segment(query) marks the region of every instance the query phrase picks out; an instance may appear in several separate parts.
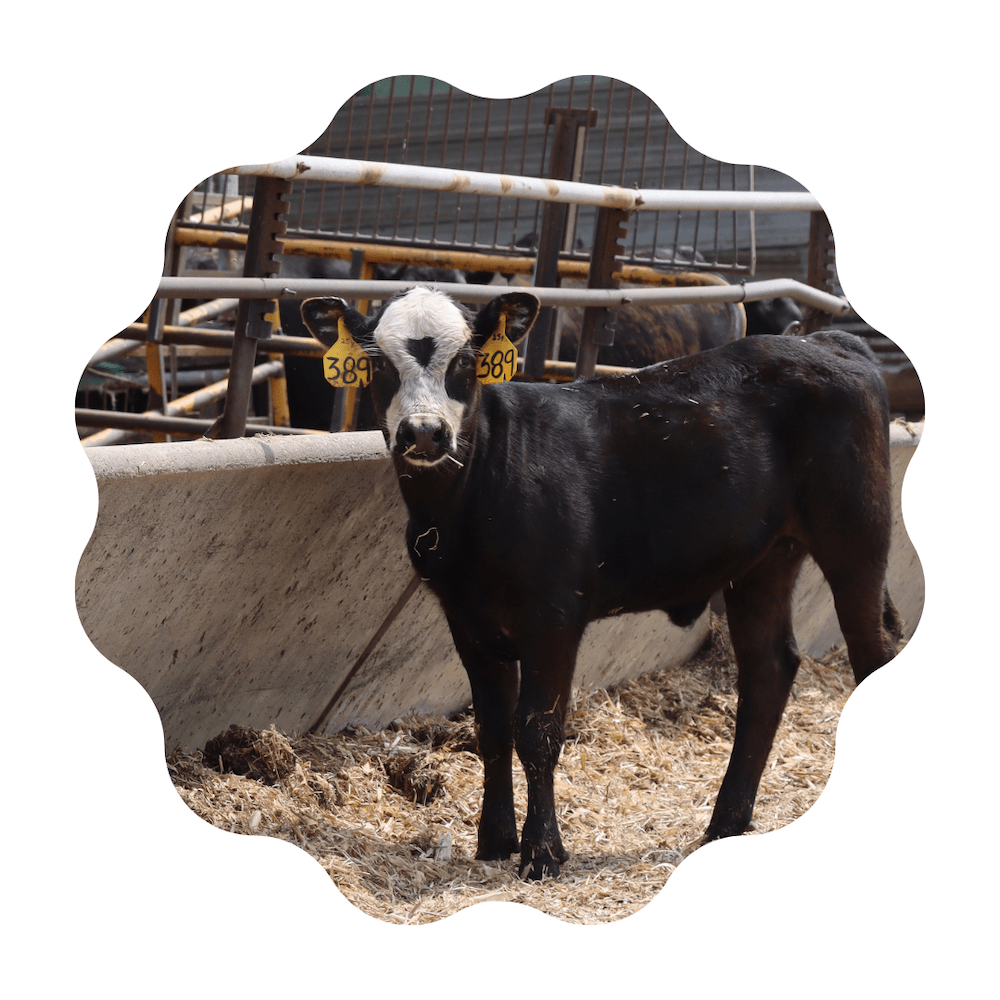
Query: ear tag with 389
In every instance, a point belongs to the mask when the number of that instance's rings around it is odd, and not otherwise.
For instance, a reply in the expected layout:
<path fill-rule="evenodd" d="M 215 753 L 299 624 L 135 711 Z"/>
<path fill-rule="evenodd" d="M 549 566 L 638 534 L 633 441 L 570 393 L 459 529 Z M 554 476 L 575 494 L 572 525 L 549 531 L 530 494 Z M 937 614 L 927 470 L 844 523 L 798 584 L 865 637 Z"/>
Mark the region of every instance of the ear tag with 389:
<path fill-rule="evenodd" d="M 325 378 L 335 388 L 354 388 L 365 387 L 370 383 L 372 371 L 368 354 L 354 341 L 341 316 L 338 320 L 338 338 L 325 354 L 323 360 Z"/>
<path fill-rule="evenodd" d="M 506 316 L 501 312 L 497 328 L 483 344 L 477 356 L 477 377 L 482 384 L 491 384 L 508 381 L 513 377 L 517 366 L 517 350 L 506 334 Z"/>

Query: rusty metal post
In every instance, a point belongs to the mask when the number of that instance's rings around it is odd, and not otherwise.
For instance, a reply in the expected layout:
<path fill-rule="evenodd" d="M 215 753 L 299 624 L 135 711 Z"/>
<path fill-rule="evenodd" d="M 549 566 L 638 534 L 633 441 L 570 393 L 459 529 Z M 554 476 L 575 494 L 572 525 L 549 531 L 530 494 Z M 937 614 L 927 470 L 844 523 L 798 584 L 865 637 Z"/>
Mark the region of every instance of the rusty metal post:
<path fill-rule="evenodd" d="M 149 391 L 146 411 L 164 413 L 167 403 L 167 393 L 162 334 L 164 325 L 175 320 L 176 310 L 169 309 L 172 303 L 168 300 L 154 298 L 149 307 L 147 315 L 146 358 Z M 175 244 L 174 235 L 182 208 L 178 208 L 171 221 L 165 241 L 163 275 L 168 276 L 177 273 L 177 264 L 180 247 Z M 153 436 L 155 442 L 167 441 L 166 435 L 156 432 Z"/>
<path fill-rule="evenodd" d="M 597 215 L 594 244 L 591 257 L 587 288 L 606 289 L 618 289 L 620 285 L 620 271 L 616 274 L 616 255 L 622 248 L 621 243 L 627 236 L 626 227 L 630 214 L 626 209 L 600 208 Z M 591 378 L 594 374 L 599 347 L 613 344 L 614 340 L 616 315 L 610 307 L 592 306 L 585 307 L 581 327 L 580 340 L 574 378 Z"/>
<path fill-rule="evenodd" d="M 176 209 L 168 239 L 169 243 L 168 250 L 169 264 L 165 274 L 180 276 L 183 272 L 183 268 L 187 253 L 187 248 L 179 244 L 176 239 L 177 228 L 184 219 L 187 198 Z M 164 400 L 171 400 L 179 396 L 179 372 L 177 350 L 172 344 L 169 348 L 170 368 L 170 391 L 164 395 Z M 179 320 L 181 300 L 177 299 L 163 300 L 162 325 L 176 325 Z"/>
<path fill-rule="evenodd" d="M 252 385 L 251 378 L 259 341 L 269 339 L 274 326 L 279 322 L 274 301 L 241 299 L 237 311 L 229 378 L 229 385 L 223 414 L 205 435 L 211 438 L 236 438 L 244 435 Z M 290 205 L 287 197 L 293 182 L 271 178 L 258 178 L 255 188 L 247 244 L 243 277 L 276 277 L 280 272 L 281 262 L 274 257 L 281 253 L 286 224 L 281 216 L 289 211 Z"/>
<path fill-rule="evenodd" d="M 549 174 L 552 180 L 572 180 L 576 146 L 582 130 L 597 123 L 597 109 L 550 108 L 546 111 L 546 125 L 556 125 Z M 558 267 L 560 251 L 564 248 L 567 208 L 566 203 L 548 202 L 545 206 L 539 239 L 533 283 L 534 287 L 559 287 Z M 528 338 L 525 354 L 524 373 L 529 378 L 541 378 L 549 353 L 551 334 L 554 327 L 554 307 L 543 307 L 539 312 Z"/>
<path fill-rule="evenodd" d="M 831 291 L 835 267 L 832 229 L 825 212 L 818 211 L 811 213 L 807 271 L 807 285 L 827 292 Z M 803 310 L 803 329 L 806 334 L 832 325 L 832 318 L 830 314 L 812 306 L 805 306 Z"/>
<path fill-rule="evenodd" d="M 162 329 L 163 321 L 162 310 L 155 306 L 163 300 L 155 300 L 149 311 L 148 323 L 151 336 L 147 338 L 145 349 L 149 391 L 148 395 L 147 412 L 163 413 L 167 404 L 166 393 L 166 380 L 163 349 L 163 345 L 157 338 L 157 328 Z M 157 433 L 153 435 L 154 442 L 164 442 L 167 438 L 162 434 Z"/>

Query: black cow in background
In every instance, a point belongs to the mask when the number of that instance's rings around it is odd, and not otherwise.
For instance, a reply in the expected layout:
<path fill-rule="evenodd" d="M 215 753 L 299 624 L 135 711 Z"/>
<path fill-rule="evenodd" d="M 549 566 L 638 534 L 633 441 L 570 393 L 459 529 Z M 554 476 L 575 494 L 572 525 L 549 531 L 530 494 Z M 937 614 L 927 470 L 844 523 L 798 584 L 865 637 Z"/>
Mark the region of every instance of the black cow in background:
<path fill-rule="evenodd" d="M 746 336 L 769 335 L 780 335 L 795 323 L 801 323 L 803 319 L 802 309 L 794 299 L 787 297 L 743 303 L 747 319 Z"/>
<path fill-rule="evenodd" d="M 638 368 L 662 361 L 694 354 L 738 340 L 743 334 L 744 322 L 738 305 L 730 303 L 699 303 L 671 305 L 650 305 L 626 304 L 614 310 L 614 344 L 598 347 L 597 364 Z M 576 362 L 584 314 L 584 307 L 561 307 L 557 316 L 560 332 L 558 360 Z M 564 282 L 564 287 L 572 286 L 570 282 Z"/>
<path fill-rule="evenodd" d="M 647 305 L 627 304 L 616 309 L 614 344 L 599 347 L 597 364 L 639 368 L 667 360 L 699 353 L 734 341 L 743 336 L 780 335 L 792 324 L 802 319 L 802 312 L 790 297 L 742 304 L 746 314 L 745 328 L 737 303 L 708 303 L 665 305 Z M 562 310 L 558 358 L 563 361 L 576 361 L 583 316 L 583 307 L 569 307 Z"/>
<path fill-rule="evenodd" d="M 780 297 L 774 299 L 743 303 L 746 316 L 746 336 L 771 335 L 781 335 L 793 322 L 801 322 L 803 315 L 801 309 L 794 299 L 787 297 Z M 706 257 L 689 245 L 680 245 L 676 252 L 664 255 L 666 259 L 680 264 L 695 262 L 707 265 Z"/>
<path fill-rule="evenodd" d="M 774 300 L 744 303 L 745 324 L 738 305 L 729 303 L 710 303 L 667 305 L 624 305 L 615 310 L 615 335 L 613 344 L 599 347 L 597 364 L 625 367 L 642 367 L 662 361 L 694 354 L 734 341 L 742 336 L 779 335 L 793 323 L 802 319 L 801 309 L 792 298 L 782 297 Z M 558 361 L 576 362 L 583 319 L 583 307 L 561 307 L 558 313 L 559 342 Z M 707 264 L 703 255 L 690 246 L 683 245 L 657 255 L 663 262 L 680 269 L 687 263 Z M 515 242 L 516 247 L 530 252 L 536 245 L 535 233 L 530 233 Z M 493 275 L 489 272 L 467 274 L 469 282 L 488 283 Z M 562 287 L 585 287 L 585 281 L 563 280 Z M 521 284 L 521 279 L 514 279 L 511 284 Z M 584 248 L 578 239 L 578 249 Z"/>

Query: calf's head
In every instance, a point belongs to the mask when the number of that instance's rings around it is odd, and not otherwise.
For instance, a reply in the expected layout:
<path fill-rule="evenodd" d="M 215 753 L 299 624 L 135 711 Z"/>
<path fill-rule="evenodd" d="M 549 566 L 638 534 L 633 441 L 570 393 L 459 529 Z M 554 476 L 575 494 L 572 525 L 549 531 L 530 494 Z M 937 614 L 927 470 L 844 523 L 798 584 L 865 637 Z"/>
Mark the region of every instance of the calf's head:
<path fill-rule="evenodd" d="M 418 287 L 392 298 L 375 318 L 365 317 L 340 298 L 312 298 L 301 303 L 303 321 L 315 338 L 329 348 L 344 338 L 343 328 L 367 359 L 375 408 L 386 442 L 396 456 L 414 466 L 434 466 L 450 458 L 457 461 L 461 456 L 466 428 L 479 407 L 480 381 L 495 381 L 502 364 L 479 352 L 485 342 L 501 328 L 511 342 L 526 336 L 538 312 L 539 300 L 529 293 L 515 292 L 496 297 L 474 314 L 442 293 Z"/>

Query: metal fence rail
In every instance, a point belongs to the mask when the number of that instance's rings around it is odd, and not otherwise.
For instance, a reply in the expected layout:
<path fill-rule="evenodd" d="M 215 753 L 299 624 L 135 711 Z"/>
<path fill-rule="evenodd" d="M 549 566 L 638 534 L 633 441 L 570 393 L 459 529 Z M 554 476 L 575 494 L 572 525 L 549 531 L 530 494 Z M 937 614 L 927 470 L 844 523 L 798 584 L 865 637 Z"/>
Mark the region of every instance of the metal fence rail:
<path fill-rule="evenodd" d="M 319 182 L 333 182 L 378 188 L 395 187 L 423 192 L 445 193 L 459 191 L 469 195 L 563 203 L 591 207 L 612 207 L 630 211 L 659 212 L 710 211 L 717 212 L 786 211 L 803 212 L 822 211 L 818 199 L 808 192 L 777 192 L 702 190 L 693 191 L 604 185 L 566 180 L 557 181 L 521 175 L 407 165 L 396 165 L 373 161 L 299 155 L 267 164 L 250 164 L 231 168 L 227 173 L 250 177 L 269 177 L 293 180 L 306 177 Z"/>
<path fill-rule="evenodd" d="M 488 285 L 384 280 L 255 278 L 165 277 L 160 280 L 156 294 L 158 298 L 205 297 L 237 295 L 242 299 L 266 300 L 285 299 L 304 299 L 310 296 L 335 295 L 353 299 L 385 300 L 416 285 L 439 290 L 462 302 L 484 304 L 497 294 L 496 286 Z M 674 305 L 704 302 L 752 302 L 786 296 L 834 315 L 845 315 L 851 308 L 846 300 L 791 279 L 772 279 L 764 281 L 704 287 L 674 287 L 613 289 L 547 288 L 534 287 L 530 289 L 543 306 L 598 306 L 613 307 L 632 303 L 648 305 Z"/>

